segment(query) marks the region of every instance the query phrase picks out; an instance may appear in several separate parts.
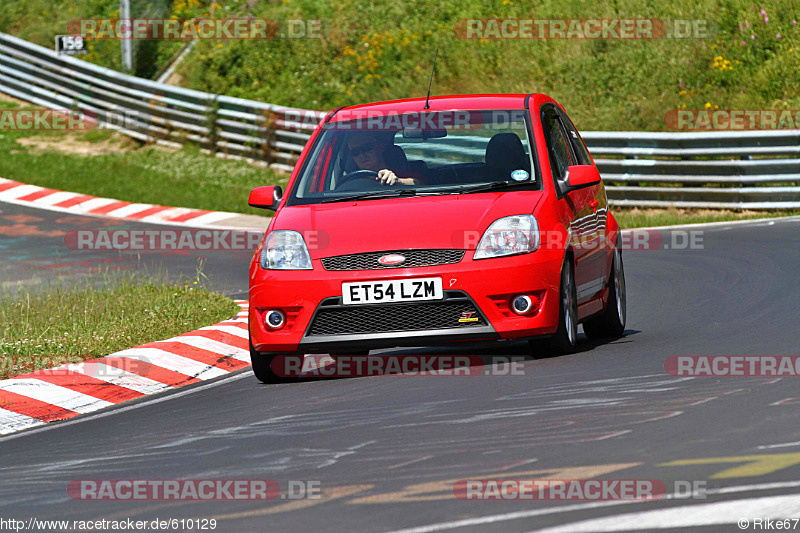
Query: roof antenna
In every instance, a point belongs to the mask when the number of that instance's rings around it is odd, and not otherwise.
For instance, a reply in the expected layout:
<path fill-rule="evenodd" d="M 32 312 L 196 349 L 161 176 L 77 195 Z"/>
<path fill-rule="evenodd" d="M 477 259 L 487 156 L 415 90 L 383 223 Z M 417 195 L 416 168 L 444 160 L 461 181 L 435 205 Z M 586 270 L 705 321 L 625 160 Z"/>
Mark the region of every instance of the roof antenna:
<path fill-rule="evenodd" d="M 430 108 L 429 103 L 430 94 L 431 90 L 433 76 L 435 68 L 436 60 L 436 59 L 438 55 L 438 47 L 437 47 L 434 58 L 433 65 L 430 78 L 428 92 L 426 98 L 426 103 L 424 109 L 426 110 Z"/>

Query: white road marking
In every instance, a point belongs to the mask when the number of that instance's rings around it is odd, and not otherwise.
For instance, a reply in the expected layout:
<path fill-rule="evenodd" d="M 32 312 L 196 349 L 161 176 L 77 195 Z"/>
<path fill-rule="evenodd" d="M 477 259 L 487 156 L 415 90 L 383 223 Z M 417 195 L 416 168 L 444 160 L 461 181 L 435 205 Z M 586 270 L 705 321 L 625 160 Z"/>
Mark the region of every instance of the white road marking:
<path fill-rule="evenodd" d="M 576 533 L 665 529 L 672 530 L 676 528 L 708 526 L 726 524 L 735 524 L 740 519 L 746 518 L 751 520 L 755 517 L 763 519 L 782 519 L 800 516 L 800 494 L 754 498 L 703 504 L 686 505 L 672 508 L 631 513 L 575 522 L 561 526 L 536 530 L 540 533 Z"/>
<path fill-rule="evenodd" d="M 82 372 L 91 377 L 144 394 L 152 394 L 161 390 L 171 388 L 169 385 L 129 372 L 123 369 L 101 363 L 90 363 L 90 373 Z M 73 370 L 72 365 L 64 365 L 56 368 L 62 368 L 68 370 Z"/>
<path fill-rule="evenodd" d="M 75 205 L 70 208 L 71 211 L 76 211 L 80 213 L 88 213 L 95 209 L 97 209 L 109 205 L 118 201 L 119 200 L 104 198 L 92 198 L 85 201 Z"/>
<path fill-rule="evenodd" d="M 391 533 L 429 533 L 485 524 L 493 524 L 526 518 L 615 506 L 641 504 L 654 505 L 653 501 L 644 501 L 626 500 L 624 501 L 613 501 L 582 503 L 535 510 L 521 511 L 439 523 L 391 531 Z M 709 489 L 704 492 L 706 496 L 722 494 L 795 488 L 800 487 L 800 481 L 792 481 L 729 487 L 717 489 Z M 668 494 L 662 499 L 669 500 L 676 499 L 674 494 Z M 795 501 L 800 501 L 799 497 L 794 495 Z"/>
<path fill-rule="evenodd" d="M 247 330 L 242 327 L 236 326 L 223 326 L 213 325 L 199 328 L 200 331 L 218 331 L 230 334 L 237 337 L 244 339 L 249 339 L 249 334 Z"/>
<path fill-rule="evenodd" d="M 0 200 L 6 201 L 9 200 L 15 200 L 26 195 L 43 190 L 43 188 L 38 186 L 30 185 L 22 185 L 11 188 L 5 191 L 0 192 Z"/>
<path fill-rule="evenodd" d="M 15 378 L 0 382 L 0 389 L 25 396 L 78 413 L 86 413 L 114 405 L 115 404 L 57 385 L 36 379 Z"/>
<path fill-rule="evenodd" d="M 82 195 L 78 193 L 61 191 L 58 191 L 45 196 L 33 201 L 37 207 L 43 205 L 52 205 L 77 197 Z"/>
<path fill-rule="evenodd" d="M 163 350 L 155 348 L 133 348 L 111 354 L 111 357 L 126 357 L 141 360 L 148 363 L 189 376 L 199 379 L 207 379 L 227 374 L 228 371 L 185 357 Z"/>
<path fill-rule="evenodd" d="M 16 433 L 8 436 L 0 437 L 0 441 L 5 441 L 18 438 L 37 433 L 54 430 L 67 426 L 110 416 L 178 398 L 215 387 L 228 382 L 253 377 L 251 372 L 244 371 L 236 374 L 229 374 L 227 377 L 214 382 L 201 385 L 163 396 L 157 397 L 101 413 L 70 420 L 62 421 L 56 424 L 46 424 L 41 427 L 32 429 L 23 433 Z"/>
<path fill-rule="evenodd" d="M 231 215 L 230 213 L 218 212 L 210 212 L 190 219 L 193 224 L 202 224 L 200 225 L 211 224 L 237 215 Z M 251 231 L 259 231 L 257 230 L 253 230 L 251 227 Z"/>
<path fill-rule="evenodd" d="M 798 442 L 783 443 L 779 444 L 763 445 L 758 446 L 757 449 L 771 449 L 778 448 L 791 447 L 800 446 L 800 441 L 796 441 Z"/>
<path fill-rule="evenodd" d="M 413 459 L 397 464 L 387 467 L 387 469 L 392 469 L 399 468 L 420 462 L 430 459 L 434 457 L 432 454 L 427 456 L 421 457 Z"/>
<path fill-rule="evenodd" d="M 27 428 L 45 424 L 46 423 L 41 420 L 31 417 L 3 409 L 0 408 L 0 435 L 11 433 Z"/>
<path fill-rule="evenodd" d="M 146 210 L 156 206 L 151 204 L 133 203 L 128 205 L 112 211 L 106 213 L 106 216 L 124 218 L 129 216 Z"/>
<path fill-rule="evenodd" d="M 197 336 L 186 335 L 186 336 L 177 337 L 167 340 L 170 342 L 178 342 L 216 353 L 220 355 L 228 356 L 250 363 L 250 359 L 249 350 L 230 345 L 208 338 Z"/>

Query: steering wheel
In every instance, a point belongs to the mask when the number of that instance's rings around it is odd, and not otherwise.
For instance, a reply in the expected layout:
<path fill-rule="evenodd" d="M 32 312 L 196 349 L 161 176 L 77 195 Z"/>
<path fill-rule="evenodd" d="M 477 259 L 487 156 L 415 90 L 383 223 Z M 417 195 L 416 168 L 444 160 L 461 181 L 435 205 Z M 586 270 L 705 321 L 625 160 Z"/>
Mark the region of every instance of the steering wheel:
<path fill-rule="evenodd" d="M 385 187 L 376 180 L 379 172 L 370 170 L 358 170 L 353 172 L 343 175 L 335 190 L 339 191 L 356 190 L 374 190 Z"/>

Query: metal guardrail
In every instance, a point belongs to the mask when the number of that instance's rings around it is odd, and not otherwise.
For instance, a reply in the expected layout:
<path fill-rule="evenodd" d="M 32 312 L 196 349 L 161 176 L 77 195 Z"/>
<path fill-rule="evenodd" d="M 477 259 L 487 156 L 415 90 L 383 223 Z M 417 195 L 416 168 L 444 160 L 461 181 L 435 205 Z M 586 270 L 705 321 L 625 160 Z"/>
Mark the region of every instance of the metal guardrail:
<path fill-rule="evenodd" d="M 800 130 L 778 130 L 773 131 L 700 132 L 694 133 L 588 132 L 582 135 L 608 187 L 609 200 L 615 205 L 638 206 L 763 209 L 800 209 Z"/>
<path fill-rule="evenodd" d="M 205 151 L 219 155 L 258 161 L 283 170 L 291 171 L 310 134 L 324 113 L 281 106 L 176 87 L 128 75 L 67 56 L 58 56 L 53 51 L 0 32 L 0 92 L 49 108 L 84 110 L 96 115 L 99 123 L 145 142 L 177 147 L 188 141 L 198 144 Z M 583 136 L 606 183 L 610 202 L 614 205 L 716 208 L 800 209 L 800 130 L 681 133 L 615 132 L 585 132 Z M 464 151 L 480 151 L 481 147 L 463 138 Z"/>
<path fill-rule="evenodd" d="M 177 147 L 188 140 L 209 152 L 262 162 L 290 172 L 311 131 L 326 113 L 292 108 L 180 88 L 128 75 L 67 56 L 58 56 L 53 51 L 0 32 L 0 91 L 29 102 L 54 109 L 78 109 L 93 114 L 102 125 L 143 141 Z M 307 121 L 297 123 L 287 119 L 287 112 L 289 118 L 303 116 Z"/>

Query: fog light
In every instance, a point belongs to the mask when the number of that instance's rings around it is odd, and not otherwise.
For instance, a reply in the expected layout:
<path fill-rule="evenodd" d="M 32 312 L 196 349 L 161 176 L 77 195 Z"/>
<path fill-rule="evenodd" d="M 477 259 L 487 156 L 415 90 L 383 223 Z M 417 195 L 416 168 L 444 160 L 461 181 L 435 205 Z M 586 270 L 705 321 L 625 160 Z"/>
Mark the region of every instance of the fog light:
<path fill-rule="evenodd" d="M 532 307 L 532 303 L 531 298 L 526 295 L 521 295 L 514 298 L 512 303 L 512 307 L 515 312 L 519 314 L 525 314 L 529 312 Z"/>
<path fill-rule="evenodd" d="M 273 329 L 278 329 L 282 327 L 285 323 L 285 317 L 284 313 L 279 310 L 270 310 L 265 313 L 265 323 L 268 328 Z"/>

